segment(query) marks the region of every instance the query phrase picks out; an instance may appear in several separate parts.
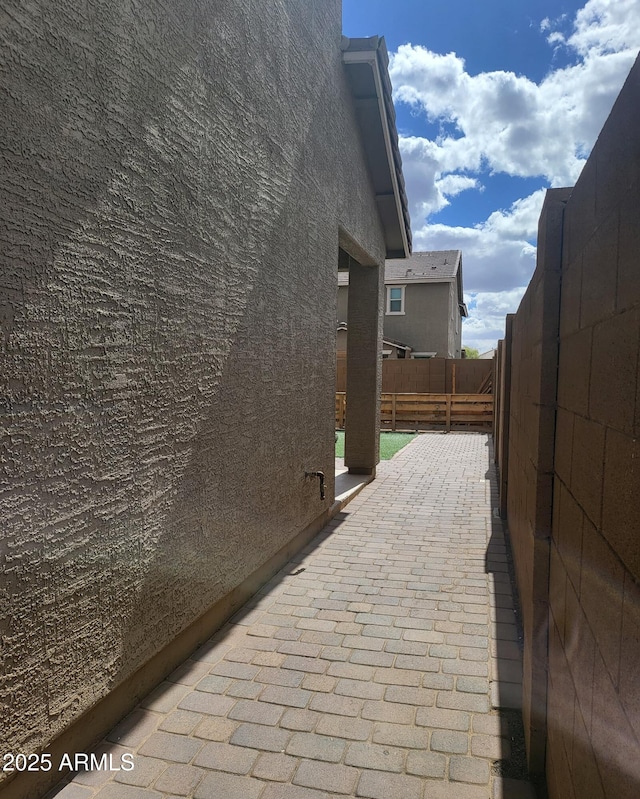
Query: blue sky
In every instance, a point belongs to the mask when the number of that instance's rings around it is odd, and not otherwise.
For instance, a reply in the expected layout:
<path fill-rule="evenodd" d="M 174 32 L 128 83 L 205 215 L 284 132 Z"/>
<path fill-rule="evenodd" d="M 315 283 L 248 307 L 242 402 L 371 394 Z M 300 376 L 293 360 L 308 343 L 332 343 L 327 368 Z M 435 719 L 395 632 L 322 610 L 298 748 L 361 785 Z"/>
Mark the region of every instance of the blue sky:
<path fill-rule="evenodd" d="M 537 221 L 546 188 L 573 185 L 640 48 L 640 0 L 343 0 L 343 32 L 350 37 L 384 35 L 388 48 L 403 166 L 411 210 L 415 250 L 460 248 L 463 252 L 465 294 L 471 312 L 463 327 L 463 343 L 486 351 L 503 335 L 505 314 L 515 311 L 534 268 Z"/>

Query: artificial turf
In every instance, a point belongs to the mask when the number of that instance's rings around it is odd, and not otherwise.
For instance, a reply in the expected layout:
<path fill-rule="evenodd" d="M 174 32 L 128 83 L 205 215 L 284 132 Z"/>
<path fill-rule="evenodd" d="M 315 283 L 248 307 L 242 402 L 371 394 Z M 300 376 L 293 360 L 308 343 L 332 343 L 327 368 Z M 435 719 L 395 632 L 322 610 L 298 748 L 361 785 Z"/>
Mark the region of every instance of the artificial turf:
<path fill-rule="evenodd" d="M 386 432 L 380 433 L 380 460 L 386 460 L 392 458 L 394 454 L 404 447 L 415 437 L 416 433 L 408 433 Z M 336 443 L 336 457 L 344 457 L 344 431 L 337 431 L 338 439 Z"/>

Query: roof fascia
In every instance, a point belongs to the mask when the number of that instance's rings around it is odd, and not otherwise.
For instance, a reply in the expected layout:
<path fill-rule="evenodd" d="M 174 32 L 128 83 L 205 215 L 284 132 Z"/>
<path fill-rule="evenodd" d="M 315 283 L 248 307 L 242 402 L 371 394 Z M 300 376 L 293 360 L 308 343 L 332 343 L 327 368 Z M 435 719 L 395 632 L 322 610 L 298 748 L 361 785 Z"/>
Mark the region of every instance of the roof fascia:
<path fill-rule="evenodd" d="M 403 252 L 399 253 L 395 251 L 387 253 L 387 258 L 400 258 L 408 257 L 411 252 L 411 247 L 406 230 L 400 190 L 393 152 L 392 142 L 384 97 L 384 91 L 380 68 L 378 48 L 385 43 L 381 39 L 377 49 L 357 50 L 343 49 L 342 55 L 345 65 L 354 64 L 367 64 L 372 69 L 379 117 L 384 139 L 386 160 L 393 191 L 396 214 L 402 240 Z"/>

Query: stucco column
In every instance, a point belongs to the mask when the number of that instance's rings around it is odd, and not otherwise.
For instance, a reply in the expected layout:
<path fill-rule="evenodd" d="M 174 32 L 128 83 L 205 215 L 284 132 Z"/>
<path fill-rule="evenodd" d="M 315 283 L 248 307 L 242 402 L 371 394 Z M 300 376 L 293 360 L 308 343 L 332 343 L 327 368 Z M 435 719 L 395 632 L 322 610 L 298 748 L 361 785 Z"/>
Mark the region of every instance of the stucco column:
<path fill-rule="evenodd" d="M 350 472 L 373 475 L 379 459 L 380 399 L 382 375 L 381 360 L 382 316 L 384 281 L 384 269 L 380 266 L 363 266 L 350 257 L 349 270 L 348 323 L 347 332 L 347 407 L 345 427 L 345 464 Z"/>

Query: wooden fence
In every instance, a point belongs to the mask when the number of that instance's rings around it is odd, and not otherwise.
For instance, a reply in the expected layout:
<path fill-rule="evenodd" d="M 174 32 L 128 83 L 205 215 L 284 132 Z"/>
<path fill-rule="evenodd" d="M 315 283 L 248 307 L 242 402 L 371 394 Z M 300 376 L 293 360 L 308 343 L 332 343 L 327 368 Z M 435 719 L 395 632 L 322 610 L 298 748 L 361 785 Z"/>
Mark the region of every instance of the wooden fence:
<path fill-rule="evenodd" d="M 393 393 L 482 394 L 492 393 L 493 360 L 431 358 L 433 359 L 387 359 L 382 361 L 382 392 Z M 346 391 L 346 354 L 338 351 L 337 357 L 336 391 Z"/>
<path fill-rule="evenodd" d="M 493 396 L 485 394 L 453 394 L 381 393 L 381 429 L 408 430 L 443 428 L 448 432 L 453 428 L 491 431 L 493 426 Z M 346 393 L 336 392 L 336 428 L 340 429 L 344 428 L 346 413 Z"/>

